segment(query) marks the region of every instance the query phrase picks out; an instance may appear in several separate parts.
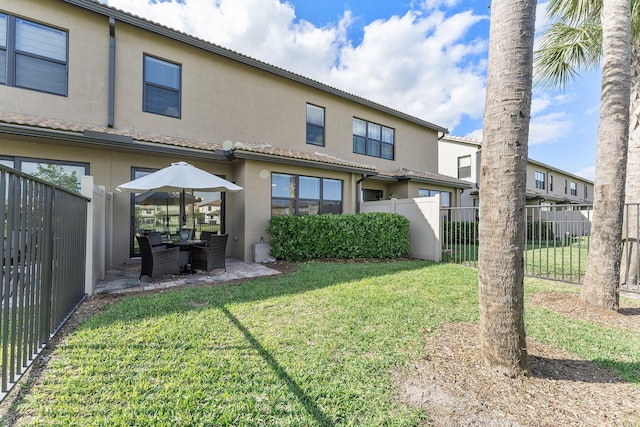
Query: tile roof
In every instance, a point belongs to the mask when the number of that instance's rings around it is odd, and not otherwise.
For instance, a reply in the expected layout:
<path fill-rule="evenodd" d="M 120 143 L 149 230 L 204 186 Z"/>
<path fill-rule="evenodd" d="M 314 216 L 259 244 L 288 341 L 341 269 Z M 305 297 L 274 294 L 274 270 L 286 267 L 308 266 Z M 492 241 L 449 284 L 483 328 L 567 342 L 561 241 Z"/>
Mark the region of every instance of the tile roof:
<path fill-rule="evenodd" d="M 132 131 L 124 129 L 117 129 L 76 122 L 72 122 L 49 118 L 44 118 L 21 114 L 0 112 L 0 123 L 2 123 L 49 130 L 70 132 L 82 135 L 87 131 L 109 135 L 129 137 L 137 141 L 155 143 L 180 147 L 205 150 L 209 151 L 222 150 L 222 146 L 218 144 L 181 138 L 149 134 L 144 132 Z"/>
<path fill-rule="evenodd" d="M 237 142 L 233 144 L 234 152 L 242 151 L 264 154 L 280 157 L 284 157 L 293 159 L 304 160 L 335 165 L 364 169 L 375 171 L 376 166 L 355 162 L 326 154 L 317 152 L 312 153 L 276 147 L 269 144 L 256 144 L 241 142 Z"/>
<path fill-rule="evenodd" d="M 44 118 L 21 114 L 0 112 L 0 123 L 54 131 L 68 132 L 83 136 L 91 137 L 96 135 L 86 132 L 111 135 L 118 137 L 128 137 L 135 141 L 166 145 L 170 146 L 209 151 L 231 150 L 238 154 L 242 152 L 262 154 L 272 156 L 320 163 L 339 166 L 375 171 L 374 166 L 351 161 L 322 153 L 312 153 L 276 147 L 270 144 L 238 142 L 230 144 L 226 142 L 222 144 L 152 134 L 141 132 L 97 126 L 89 124 L 59 120 L 50 118 Z"/>
<path fill-rule="evenodd" d="M 438 173 L 415 171 L 404 168 L 394 171 L 383 171 L 379 172 L 379 176 L 401 179 L 415 179 L 419 181 L 426 181 L 444 184 L 452 184 L 457 187 L 468 188 L 472 188 L 472 183 L 445 175 L 443 175 Z"/>

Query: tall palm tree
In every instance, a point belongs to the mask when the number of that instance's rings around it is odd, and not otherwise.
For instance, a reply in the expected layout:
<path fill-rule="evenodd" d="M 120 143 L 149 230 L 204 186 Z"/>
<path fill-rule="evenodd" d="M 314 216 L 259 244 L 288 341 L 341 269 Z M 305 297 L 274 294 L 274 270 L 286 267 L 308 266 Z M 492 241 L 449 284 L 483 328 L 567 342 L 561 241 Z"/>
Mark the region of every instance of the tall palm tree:
<path fill-rule="evenodd" d="M 581 296 L 586 302 L 602 308 L 616 310 L 620 307 L 618 290 L 620 267 L 622 227 L 625 194 L 624 189 L 629 131 L 630 77 L 630 0 L 603 0 L 602 15 L 602 89 L 596 165 L 596 178 L 594 188 L 594 209 L 592 235 L 585 279 Z"/>
<path fill-rule="evenodd" d="M 483 159 L 480 176 L 480 185 L 479 262 L 478 276 L 479 280 L 480 338 L 482 356 L 486 364 L 509 375 L 518 375 L 528 370 L 528 364 L 523 313 L 523 258 L 525 210 L 526 166 L 528 154 L 528 137 L 531 103 L 533 48 L 536 2 L 528 0 L 493 0 L 491 5 L 489 57 L 483 131 Z"/>
<path fill-rule="evenodd" d="M 546 29 L 541 38 L 540 49 L 536 51 L 534 59 L 535 78 L 555 88 L 563 89 L 582 69 L 594 69 L 599 66 L 602 55 L 602 25 L 601 20 L 602 0 L 550 0 L 547 13 L 554 23 Z M 625 192 L 625 203 L 640 203 L 640 0 L 631 0 L 631 83 L 629 117 L 629 127 Z M 633 253 L 634 248 L 629 242 L 626 247 L 627 256 L 621 259 L 622 271 L 627 273 L 621 278 L 629 284 L 635 284 L 638 270 L 638 255 Z M 629 208 L 622 234 L 628 237 L 639 237 L 638 222 L 638 209 Z M 606 286 L 616 286 L 611 281 Z M 640 249 L 636 245 L 635 252 Z"/>

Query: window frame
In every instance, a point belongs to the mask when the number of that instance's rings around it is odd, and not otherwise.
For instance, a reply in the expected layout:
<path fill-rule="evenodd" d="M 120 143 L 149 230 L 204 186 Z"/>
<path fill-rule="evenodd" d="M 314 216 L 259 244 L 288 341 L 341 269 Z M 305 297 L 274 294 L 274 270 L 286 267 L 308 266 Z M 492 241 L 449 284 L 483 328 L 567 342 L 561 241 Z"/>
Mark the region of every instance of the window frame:
<path fill-rule="evenodd" d="M 142 106 L 143 112 L 174 118 L 181 119 L 182 107 L 182 64 L 172 61 L 153 55 L 147 53 L 143 53 L 143 64 L 142 77 L 143 83 Z M 147 59 L 151 59 L 167 65 L 177 67 L 178 71 L 178 87 L 176 88 L 149 81 L 147 81 Z M 158 89 L 162 91 L 174 93 L 177 95 L 177 106 L 175 106 L 177 110 L 177 114 L 172 114 L 158 110 L 154 110 L 147 107 L 147 98 L 150 96 L 149 91 L 150 88 Z"/>
<path fill-rule="evenodd" d="M 535 184 L 535 188 L 538 189 L 544 190 L 545 189 L 545 185 L 546 177 L 544 172 L 536 171 L 534 173 Z"/>
<path fill-rule="evenodd" d="M 460 179 L 471 178 L 472 174 L 471 173 L 471 168 L 472 164 L 471 159 L 471 155 L 466 155 L 464 156 L 460 156 L 457 158 L 458 174 L 458 179 Z M 461 166 L 461 160 L 465 160 L 468 159 L 469 166 Z M 467 172 L 464 175 L 463 177 L 463 172 Z"/>
<path fill-rule="evenodd" d="M 570 183 L 570 195 L 573 196 L 577 196 L 577 183 L 572 181 Z"/>
<path fill-rule="evenodd" d="M 271 172 L 271 216 L 288 215 L 292 215 L 297 216 L 301 215 L 322 214 L 334 213 L 339 214 L 343 212 L 344 202 L 344 180 L 333 178 L 312 176 L 308 175 L 300 175 L 282 172 Z M 319 193 L 318 198 L 308 197 L 302 197 L 309 195 L 301 194 L 301 178 L 312 181 L 317 179 L 319 184 Z M 294 197 L 274 196 L 274 191 L 278 191 L 273 181 L 275 177 L 282 177 L 289 180 L 290 184 L 289 193 Z M 324 195 L 328 192 L 325 186 L 325 182 L 335 182 L 339 184 L 340 188 L 340 200 L 334 199 Z M 278 213 L 277 210 L 290 209 L 292 213 Z M 317 206 L 317 212 L 308 213 L 312 206 Z M 338 206 L 338 209 L 332 209 L 331 206 Z"/>
<path fill-rule="evenodd" d="M 448 198 L 448 203 L 445 203 L 444 197 L 441 197 L 441 208 L 447 208 L 451 207 L 452 195 L 451 191 L 440 190 L 436 190 L 423 188 L 418 188 L 418 197 L 432 197 L 436 195 L 446 195 Z"/>
<path fill-rule="evenodd" d="M 19 88 L 59 96 L 67 97 L 69 90 L 69 31 L 52 25 L 2 12 L 0 14 L 5 17 L 5 45 L 0 46 L 0 52 L 4 52 L 4 81 L 0 81 L 0 85 Z M 41 53 L 18 49 L 18 20 L 31 25 L 59 33 L 64 39 L 64 59 L 57 58 L 52 55 L 47 55 L 47 49 L 38 49 Z M 32 61 L 57 66 L 58 70 L 47 69 L 45 73 L 47 78 L 43 75 L 37 80 L 37 71 L 42 71 L 41 67 L 32 68 L 36 73 L 27 73 L 18 69 L 22 60 Z M 37 82 L 42 84 L 38 86 L 25 84 L 23 76 L 36 77 Z M 50 83 L 56 80 L 51 78 L 52 74 L 59 77 L 60 89 L 56 90 Z M 38 48 L 43 46 L 39 43 Z"/>
<path fill-rule="evenodd" d="M 357 154 L 380 158 L 386 160 L 395 160 L 395 129 L 378 123 L 368 121 L 357 117 L 352 117 L 352 153 Z M 364 124 L 364 132 L 361 134 L 355 132 L 355 124 L 359 122 Z M 385 141 L 386 136 L 390 131 L 391 141 Z M 356 140 L 359 146 L 363 144 L 364 149 L 356 149 Z M 376 139 L 376 128 L 379 128 L 378 139 Z M 385 150 L 390 151 L 390 155 L 384 156 Z"/>
<path fill-rule="evenodd" d="M 29 172 L 24 170 L 23 163 L 33 163 L 46 165 L 67 166 L 84 169 L 84 174 L 79 176 L 78 177 L 78 188 L 80 188 L 81 182 L 80 177 L 90 175 L 90 164 L 86 162 L 82 162 L 67 160 L 62 160 L 42 158 L 36 158 L 17 156 L 12 156 L 0 155 L 0 160 L 7 162 L 12 162 L 12 168 L 19 170 L 25 173 L 32 174 Z"/>
<path fill-rule="evenodd" d="M 306 144 L 314 145 L 319 146 L 325 146 L 325 137 L 326 115 L 326 108 L 310 103 L 306 103 Z M 318 109 L 322 114 L 322 124 L 320 125 L 313 123 L 309 121 L 309 108 Z M 314 142 L 310 136 L 309 127 L 320 130 L 321 140 L 320 142 Z"/>

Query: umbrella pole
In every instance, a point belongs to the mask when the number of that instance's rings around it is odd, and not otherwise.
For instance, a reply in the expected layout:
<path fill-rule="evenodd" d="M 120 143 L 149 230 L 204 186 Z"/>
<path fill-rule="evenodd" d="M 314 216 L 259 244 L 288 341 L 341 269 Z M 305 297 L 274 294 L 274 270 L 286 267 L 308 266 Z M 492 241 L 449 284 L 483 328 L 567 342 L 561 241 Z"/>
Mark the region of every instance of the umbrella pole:
<path fill-rule="evenodd" d="M 180 228 L 184 227 L 186 223 L 186 217 L 185 196 L 185 190 L 184 188 L 180 194 Z"/>

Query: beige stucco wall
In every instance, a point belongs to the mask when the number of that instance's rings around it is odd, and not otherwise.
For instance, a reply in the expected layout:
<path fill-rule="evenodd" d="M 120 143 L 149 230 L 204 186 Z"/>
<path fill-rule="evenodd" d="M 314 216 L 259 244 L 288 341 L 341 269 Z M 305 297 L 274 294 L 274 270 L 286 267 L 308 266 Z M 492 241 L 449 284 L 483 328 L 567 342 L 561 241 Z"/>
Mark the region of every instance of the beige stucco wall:
<path fill-rule="evenodd" d="M 67 97 L 2 85 L 0 87 L 1 111 L 27 114 L 36 116 L 105 126 L 107 122 L 109 33 L 108 28 L 108 19 L 98 15 L 58 1 L 24 0 L 0 0 L 0 10 L 38 22 L 68 31 L 69 49 L 68 53 L 69 63 L 68 95 Z"/>
<path fill-rule="evenodd" d="M 117 42 L 116 118 L 114 127 L 174 135 L 220 144 L 227 140 L 255 143 L 266 143 L 279 147 L 309 152 L 319 152 L 362 163 L 374 165 L 384 170 L 395 170 L 403 167 L 420 171 L 437 171 L 437 132 L 293 81 L 165 38 L 119 22 L 116 28 Z M 143 54 L 148 54 L 181 64 L 182 74 L 182 114 L 180 119 L 142 112 Z M 353 116 L 395 129 L 395 162 L 352 153 L 352 122 Z M 325 107 L 325 147 L 306 144 L 306 103 Z"/>
<path fill-rule="evenodd" d="M 549 168 L 541 164 L 529 162 L 527 166 L 527 190 L 539 193 L 543 193 L 545 196 L 565 199 L 573 203 L 593 203 L 593 183 L 587 181 L 575 176 L 560 172 L 557 169 Z M 545 174 L 545 189 L 537 189 L 535 186 L 535 172 L 537 171 Z M 577 195 L 571 196 L 570 183 L 572 182 L 576 183 Z M 548 179 L 549 175 L 553 176 L 553 190 L 549 190 Z M 587 187 L 587 198 L 584 197 L 584 192 L 585 184 Z M 567 182 L 567 190 L 565 194 L 565 179 Z"/>
<path fill-rule="evenodd" d="M 3 136 L 0 140 L 0 154 L 5 155 L 78 162 L 84 162 L 89 164 L 90 173 L 94 178 L 95 185 L 104 186 L 107 191 L 113 192 L 113 228 L 114 232 L 113 241 L 113 259 L 115 264 L 119 264 L 129 262 L 129 244 L 131 213 L 131 199 L 130 193 L 116 191 L 117 186 L 131 180 L 131 167 L 159 169 L 168 166 L 175 161 L 183 160 L 187 161 L 195 166 L 234 181 L 232 166 L 229 162 L 218 162 L 184 157 L 179 159 L 166 155 L 159 155 L 146 152 L 116 151 L 93 146 L 87 147 L 80 144 L 74 144 L 62 142 L 56 143 L 31 139 L 17 138 L 10 139 Z M 238 216 L 234 214 L 239 198 L 234 194 L 229 193 L 226 197 L 226 210 L 227 214 L 226 223 L 227 231 L 233 231 Z M 232 245 L 227 248 L 231 255 Z"/>
<path fill-rule="evenodd" d="M 230 211 L 229 215 L 237 215 L 233 234 L 230 234 L 230 240 L 234 241 L 233 256 L 248 261 L 253 261 L 252 245 L 264 237 L 265 241 L 269 242 L 269 236 L 266 231 L 271 214 L 271 173 L 281 173 L 343 180 L 343 213 L 354 213 L 356 204 L 355 183 L 359 176 L 351 173 L 317 169 L 308 167 L 279 164 L 255 160 L 243 160 L 234 162 L 234 173 L 238 178 L 237 183 L 246 189 L 242 192 L 233 195 L 240 198 L 234 205 L 235 212 Z"/>

